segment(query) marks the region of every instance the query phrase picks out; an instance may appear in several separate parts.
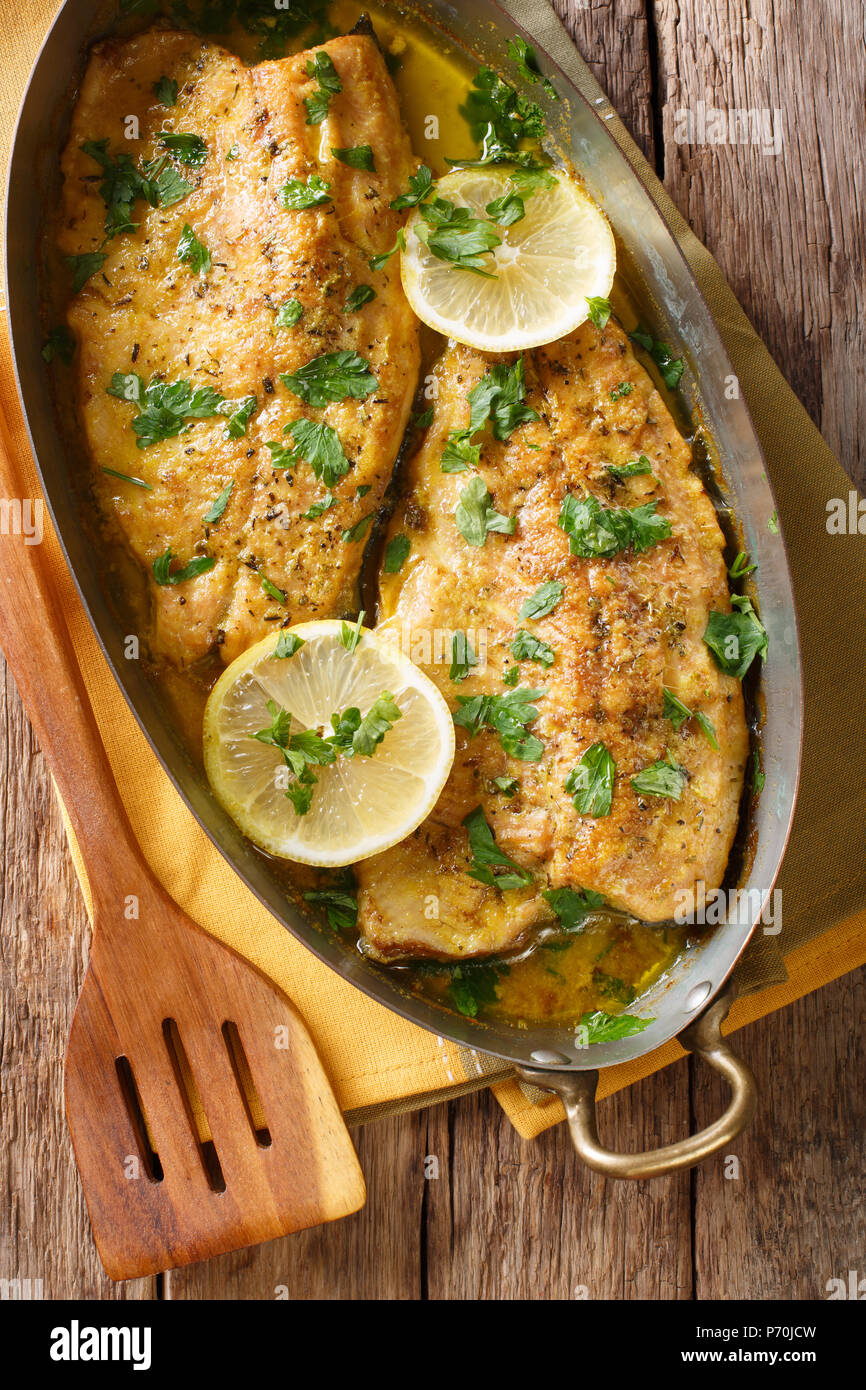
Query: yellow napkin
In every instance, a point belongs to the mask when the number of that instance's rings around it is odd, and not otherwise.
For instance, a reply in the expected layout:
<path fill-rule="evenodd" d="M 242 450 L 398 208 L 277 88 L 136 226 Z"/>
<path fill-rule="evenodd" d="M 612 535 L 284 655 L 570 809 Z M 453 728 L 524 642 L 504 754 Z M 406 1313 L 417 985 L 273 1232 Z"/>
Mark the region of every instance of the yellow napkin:
<path fill-rule="evenodd" d="M 805 526 L 801 513 L 822 520 L 827 496 L 846 496 L 849 484 L 740 311 L 710 256 L 694 239 L 620 124 L 609 124 L 663 208 L 697 274 L 724 335 L 764 443 L 794 567 L 804 636 L 810 726 L 802 807 L 784 871 L 787 981 L 778 948 L 762 938 L 740 975 L 745 988 L 780 981 L 736 1003 L 730 1025 L 736 1028 L 814 989 L 866 961 L 866 891 L 849 870 L 864 858 L 853 850 L 860 820 L 852 811 L 866 752 L 848 745 L 844 775 L 833 742 L 838 726 L 828 715 L 844 701 L 847 728 L 863 730 L 863 681 L 846 675 L 845 652 L 857 663 L 866 647 L 866 558 L 861 547 L 830 547 L 819 525 Z M 153 868 L 186 912 L 269 974 L 292 998 L 304 1016 L 348 1120 L 357 1122 L 443 1100 L 489 1084 L 520 1133 L 530 1137 L 562 1118 L 558 1101 L 533 1102 L 509 1076 L 507 1066 L 412 1026 L 360 994 L 301 947 L 249 893 L 202 832 L 159 765 L 112 678 L 81 605 L 53 533 L 46 529 L 45 552 L 111 763 L 134 829 Z M 38 45 L 58 7 L 58 0 L 34 0 L 24 9 L 4 0 L 6 79 L 0 88 L 0 152 L 3 171 L 17 106 Z M 512 0 L 511 9 L 592 99 L 600 92 L 545 0 Z M 32 497 L 39 496 L 38 479 L 25 439 L 5 336 L 0 344 L 0 407 L 9 423 Z M 605 1072 L 600 1093 L 606 1095 L 683 1055 L 673 1042 L 638 1062 Z M 86 898 L 89 892 L 75 844 L 70 844 Z M 822 660 L 824 642 L 833 642 L 834 662 Z M 832 587 L 816 581 L 823 572 L 833 573 Z"/>

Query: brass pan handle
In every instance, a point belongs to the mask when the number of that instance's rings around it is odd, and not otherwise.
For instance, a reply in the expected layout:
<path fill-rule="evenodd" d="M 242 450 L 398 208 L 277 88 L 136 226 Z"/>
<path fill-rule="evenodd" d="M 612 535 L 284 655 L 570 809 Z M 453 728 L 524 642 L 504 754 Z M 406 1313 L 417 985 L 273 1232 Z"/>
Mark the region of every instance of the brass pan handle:
<path fill-rule="evenodd" d="M 752 1120 L 757 1104 L 757 1085 L 751 1068 L 728 1047 L 721 1034 L 721 1025 L 731 1006 L 735 992 L 730 986 L 678 1037 L 683 1046 L 706 1061 L 725 1078 L 731 1089 L 730 1103 L 722 1116 L 700 1132 L 662 1148 L 637 1154 L 618 1153 L 604 1148 L 598 1138 L 594 1101 L 599 1071 L 555 1072 L 519 1067 L 518 1074 L 522 1079 L 559 1096 L 565 1108 L 573 1144 L 578 1155 L 588 1166 L 608 1177 L 626 1179 L 641 1179 L 657 1177 L 696 1165 L 732 1142 Z"/>

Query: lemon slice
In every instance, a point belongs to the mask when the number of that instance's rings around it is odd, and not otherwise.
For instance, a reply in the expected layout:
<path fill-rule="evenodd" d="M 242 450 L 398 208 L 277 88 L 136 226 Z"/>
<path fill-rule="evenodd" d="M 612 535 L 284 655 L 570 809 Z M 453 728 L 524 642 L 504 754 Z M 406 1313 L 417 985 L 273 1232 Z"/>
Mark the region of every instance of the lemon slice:
<path fill-rule="evenodd" d="M 431 681 L 395 646 L 364 629 L 354 652 L 343 645 L 344 624 L 337 621 L 320 621 L 273 634 L 247 651 L 226 669 L 209 697 L 204 716 L 204 756 L 206 770 L 217 799 L 247 837 L 274 856 L 321 867 L 339 867 L 370 857 L 407 837 L 431 811 L 451 770 L 455 747 L 454 724 L 446 702 Z M 338 756 L 334 764 L 309 768 L 317 780 L 308 812 L 300 815 L 286 795 L 286 785 L 295 781 L 278 748 L 255 739 L 256 733 L 271 728 L 274 706 L 291 714 L 290 735 L 312 730 L 331 737 L 331 716 L 356 707 L 363 717 L 386 691 L 393 696 L 400 713 L 371 756 Z M 281 636 L 290 635 L 303 641 L 291 657 L 274 656 Z"/>
<path fill-rule="evenodd" d="M 615 240 L 605 217 L 579 185 L 557 170 L 555 186 L 523 195 L 527 215 L 507 228 L 493 224 L 502 243 L 483 262 L 496 279 L 487 279 L 435 256 L 417 234 L 423 210 L 416 208 L 406 227 L 406 248 L 401 258 L 404 289 L 413 310 L 421 320 L 444 335 L 475 348 L 491 352 L 519 351 L 556 341 L 574 330 L 589 317 L 588 297 L 607 297 L 613 284 L 616 262 Z M 484 168 L 454 171 L 437 182 L 436 196 L 471 210 L 473 217 L 489 221 L 487 205 L 517 190 L 507 169 Z"/>

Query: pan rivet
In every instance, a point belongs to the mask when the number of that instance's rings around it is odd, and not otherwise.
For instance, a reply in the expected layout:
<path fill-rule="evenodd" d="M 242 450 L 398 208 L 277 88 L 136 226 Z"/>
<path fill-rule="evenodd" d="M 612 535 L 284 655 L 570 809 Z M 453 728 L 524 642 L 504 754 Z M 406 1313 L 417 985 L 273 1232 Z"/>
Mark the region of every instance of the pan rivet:
<path fill-rule="evenodd" d="M 695 986 L 694 986 L 687 996 L 685 1002 L 685 1007 L 686 1011 L 693 1011 L 706 1001 L 712 989 L 712 985 L 710 981 L 705 981 Z"/>
<path fill-rule="evenodd" d="M 566 1065 L 570 1063 L 570 1058 L 558 1052 L 549 1050 L 542 1049 L 534 1051 L 530 1054 L 531 1060 L 537 1063 L 545 1065 Z"/>

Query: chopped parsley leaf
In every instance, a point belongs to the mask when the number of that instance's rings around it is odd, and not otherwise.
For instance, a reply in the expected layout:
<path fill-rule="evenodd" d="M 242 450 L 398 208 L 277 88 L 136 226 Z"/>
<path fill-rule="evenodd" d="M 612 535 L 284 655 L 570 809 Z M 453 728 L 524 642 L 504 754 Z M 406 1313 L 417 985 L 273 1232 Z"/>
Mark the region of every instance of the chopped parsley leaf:
<path fill-rule="evenodd" d="M 400 572 L 411 550 L 411 542 L 405 534 L 398 534 L 391 539 L 386 547 L 384 558 L 384 573 L 389 574 L 396 574 Z"/>
<path fill-rule="evenodd" d="M 684 371 L 683 358 L 675 359 L 671 347 L 667 344 L 655 339 L 641 324 L 634 331 L 629 335 L 632 341 L 644 348 L 658 367 L 666 386 L 670 389 L 675 389 L 679 384 Z"/>
<path fill-rule="evenodd" d="M 347 314 L 356 312 L 377 297 L 376 291 L 369 285 L 363 284 L 356 287 L 347 300 L 343 312 Z"/>
<path fill-rule="evenodd" d="M 329 489 L 350 470 L 351 464 L 344 451 L 337 432 L 326 424 L 300 419 L 285 428 L 295 442 L 294 461 L 306 460 L 317 479 Z"/>
<path fill-rule="evenodd" d="M 518 615 L 520 621 L 537 619 L 549 615 L 556 607 L 562 599 L 564 591 L 564 584 L 559 581 L 548 581 L 541 584 L 533 594 L 525 600 Z"/>
<path fill-rule="evenodd" d="M 547 668 L 553 665 L 555 660 L 555 653 L 548 643 L 538 638 L 521 628 L 516 633 L 510 648 L 512 654 L 517 661 L 527 660 L 534 661 Z"/>
<path fill-rule="evenodd" d="M 415 207 L 429 197 L 432 191 L 434 182 L 432 171 L 426 166 L 422 165 L 418 172 L 410 177 L 409 181 L 410 191 L 395 198 L 390 204 L 391 210 L 400 211 Z"/>
<path fill-rule="evenodd" d="M 609 815 L 611 811 L 616 768 L 615 761 L 603 742 L 596 742 L 588 748 L 566 779 L 564 788 L 573 798 L 574 808 L 579 814 L 599 818 Z"/>
<path fill-rule="evenodd" d="M 376 172 L 375 159 L 373 150 L 370 144 L 352 147 L 342 148 L 331 147 L 331 155 L 340 162 L 352 168 L 363 171 Z"/>
<path fill-rule="evenodd" d="M 199 168 L 205 163 L 207 157 L 208 149 L 205 141 L 197 134 L 181 132 L 177 133 L 163 131 L 159 133 L 157 137 L 162 147 L 169 151 L 178 161 L 190 167 Z"/>
<path fill-rule="evenodd" d="M 296 299 L 292 299 L 279 306 L 275 319 L 275 328 L 292 328 L 300 321 L 304 312 L 304 306 Z"/>
<path fill-rule="evenodd" d="M 212 267 L 212 259 L 210 251 L 195 235 L 189 224 L 184 224 L 182 233 L 178 242 L 176 254 L 179 260 L 190 265 L 193 273 L 199 275 L 208 273 Z"/>
<path fill-rule="evenodd" d="M 640 1033 L 650 1026 L 654 1019 L 643 1019 L 629 1014 L 612 1015 L 600 1010 L 583 1014 L 577 1025 L 578 1036 L 583 1035 L 583 1040 L 588 1044 L 596 1044 L 621 1040 Z"/>
<path fill-rule="evenodd" d="M 510 690 L 505 695 L 483 695 L 457 698 L 458 709 L 453 716 L 454 724 L 465 729 L 474 737 L 484 728 L 490 728 L 498 733 L 504 752 L 521 761 L 538 762 L 544 753 L 544 744 L 536 736 L 527 732 L 527 727 L 537 719 L 539 711 L 532 702 L 546 694 L 546 690 L 521 688 Z"/>
<path fill-rule="evenodd" d="M 300 638 L 297 634 L 289 631 L 284 631 L 279 634 L 278 641 L 269 659 L 276 660 L 288 659 L 295 655 L 300 648 L 305 644 L 305 639 Z"/>
<path fill-rule="evenodd" d="M 586 558 L 610 558 L 632 547 L 635 553 L 642 553 L 671 535 L 671 526 L 667 518 L 655 515 L 658 504 L 655 500 L 634 509 L 605 508 L 591 495 L 581 499 L 566 493 L 559 519 L 559 526 L 568 534 L 571 553 Z"/>
<path fill-rule="evenodd" d="M 483 884 L 505 891 L 521 888 L 532 882 L 532 873 L 522 868 L 496 845 L 493 833 L 480 805 L 465 817 L 462 823 L 468 830 L 469 846 L 472 857 L 471 865 L 467 872 L 470 877 Z M 504 868 L 511 872 L 493 873 L 498 868 Z"/>
<path fill-rule="evenodd" d="M 687 780 L 685 770 L 672 761 L 658 761 L 631 778 L 631 786 L 637 794 L 680 800 Z"/>
<path fill-rule="evenodd" d="M 308 61 L 306 67 L 307 75 L 317 80 L 318 90 L 304 100 L 307 112 L 307 125 L 319 125 L 324 121 L 328 113 L 332 97 L 343 90 L 341 81 L 333 61 L 328 54 L 321 50 L 315 53 L 314 59 Z"/>
<path fill-rule="evenodd" d="M 231 481 L 227 486 L 217 497 L 203 516 L 202 520 L 205 525 L 210 525 L 215 523 L 223 516 L 232 493 L 235 481 Z"/>
<path fill-rule="evenodd" d="M 284 210 L 307 210 L 332 203 L 331 185 L 316 174 L 312 174 L 306 182 L 298 179 L 289 179 L 278 191 L 276 197 L 278 205 Z"/>
<path fill-rule="evenodd" d="M 165 107 L 171 107 L 176 103 L 178 90 L 178 82 L 169 78 L 163 74 L 153 86 L 152 90 L 158 101 Z"/>
<path fill-rule="evenodd" d="M 371 372 L 369 363 L 353 351 L 346 350 L 319 356 L 292 374 L 281 374 L 280 379 L 288 389 L 314 408 L 323 408 L 330 403 L 338 403 L 348 398 L 363 399 L 377 391 L 379 383 Z"/>
<path fill-rule="evenodd" d="M 452 659 L 448 678 L 455 683 L 460 683 L 468 677 L 470 670 L 478 665 L 478 660 L 473 651 L 471 643 L 467 634 L 463 632 L 455 632 L 452 637 Z"/>
<path fill-rule="evenodd" d="M 461 493 L 455 515 L 457 528 L 468 544 L 478 547 L 483 545 L 489 533 L 494 532 L 511 535 L 516 530 L 516 518 L 504 516 L 493 508 L 492 498 L 482 478 L 477 475 L 471 478 Z"/>
<path fill-rule="evenodd" d="M 730 613 L 711 612 L 702 640 L 711 650 L 717 665 L 724 673 L 742 680 L 757 656 L 766 659 L 768 648 L 768 635 L 749 599 L 741 595 L 733 595 L 731 601 L 734 611 Z"/>
<path fill-rule="evenodd" d="M 421 218 L 415 225 L 415 234 L 435 258 L 486 278 L 497 278 L 486 260 L 502 242 L 492 223 L 474 217 L 469 207 L 460 207 L 448 200 L 436 197 L 432 202 L 420 206 Z"/>
<path fill-rule="evenodd" d="M 153 561 L 152 568 L 156 583 L 161 586 L 174 586 L 192 579 L 212 569 L 216 563 L 216 558 L 208 556 L 199 556 L 192 559 L 182 569 L 171 572 L 171 564 L 174 557 L 169 546 L 164 554 Z"/>
<path fill-rule="evenodd" d="M 544 891 L 542 895 L 559 918 L 561 929 L 568 933 L 575 933 L 580 931 L 588 914 L 601 908 L 606 904 L 603 896 L 591 890 L 577 890 L 566 887 Z"/>

